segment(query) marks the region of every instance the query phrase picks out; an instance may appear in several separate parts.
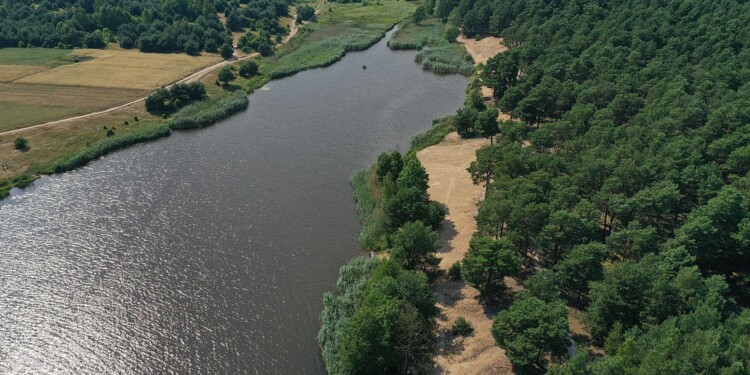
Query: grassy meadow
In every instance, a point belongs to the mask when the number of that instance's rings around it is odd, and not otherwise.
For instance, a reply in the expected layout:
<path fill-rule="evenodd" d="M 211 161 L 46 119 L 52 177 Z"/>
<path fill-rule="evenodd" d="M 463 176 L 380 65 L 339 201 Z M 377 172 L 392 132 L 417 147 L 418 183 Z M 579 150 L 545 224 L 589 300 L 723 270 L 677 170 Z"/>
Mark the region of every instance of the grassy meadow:
<path fill-rule="evenodd" d="M 0 50 L 0 65 L 24 65 L 50 67 L 61 65 L 66 63 L 65 58 L 72 50 L 60 49 L 32 48 L 4 48 Z"/>
<path fill-rule="evenodd" d="M 116 88 L 106 88 L 71 86 L 0 83 L 0 111 L 3 115 L 0 119 L 0 132 L 21 128 L 30 125 L 67 117 L 85 114 L 134 100 L 148 95 L 150 91 Z"/>

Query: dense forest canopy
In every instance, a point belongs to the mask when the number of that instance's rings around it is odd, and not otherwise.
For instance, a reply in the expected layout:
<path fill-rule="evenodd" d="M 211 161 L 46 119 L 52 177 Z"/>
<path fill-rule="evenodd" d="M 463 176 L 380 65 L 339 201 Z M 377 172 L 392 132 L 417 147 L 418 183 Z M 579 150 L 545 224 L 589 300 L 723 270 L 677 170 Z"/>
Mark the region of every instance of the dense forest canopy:
<path fill-rule="evenodd" d="M 136 48 L 144 52 L 185 52 L 194 55 L 202 51 L 215 52 L 224 46 L 233 44 L 230 31 L 250 30 L 268 40 L 278 35 L 285 35 L 289 32 L 279 24 L 279 17 L 288 15 L 289 0 L 242 0 L 238 1 L 210 0 L 45 0 L 34 2 L 15 0 L 4 0 L 0 6 L 0 47 L 21 47 L 70 48 L 75 47 L 104 48 L 108 42 L 118 42 L 120 46 L 127 49 Z M 220 13 L 225 17 L 225 23 L 219 18 Z"/>
<path fill-rule="evenodd" d="M 506 240 L 538 275 L 528 279 L 528 292 L 543 300 L 565 299 L 583 304 L 585 322 L 597 342 L 604 345 L 608 356 L 591 363 L 581 355 L 553 372 L 610 374 L 635 373 L 748 373 L 750 369 L 750 324 L 746 308 L 750 297 L 750 64 L 750 7 L 745 1 L 611 0 L 438 0 L 424 4 L 428 12 L 462 28 L 467 36 L 499 35 L 511 49 L 488 60 L 472 90 L 476 92 L 480 83 L 492 87 L 498 108 L 514 120 L 500 123 L 496 143 L 479 150 L 470 171 L 476 182 L 487 185 L 487 197 L 479 207 L 477 236 Z M 457 113 L 455 121 L 463 136 L 484 135 L 481 114 L 487 110 L 467 99 L 467 106 Z M 518 356 L 515 364 L 529 364 Z M 521 345 L 497 340 L 502 345 Z"/>

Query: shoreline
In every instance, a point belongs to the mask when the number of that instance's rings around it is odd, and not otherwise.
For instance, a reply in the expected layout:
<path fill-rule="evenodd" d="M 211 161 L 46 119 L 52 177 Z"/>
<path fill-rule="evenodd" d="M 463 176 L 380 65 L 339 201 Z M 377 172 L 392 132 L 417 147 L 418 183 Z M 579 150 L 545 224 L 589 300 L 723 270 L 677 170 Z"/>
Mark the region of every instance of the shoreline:
<path fill-rule="evenodd" d="M 64 154 L 31 172 L 27 170 L 0 180 L 0 205 L 5 198 L 10 197 L 13 189 L 24 189 L 41 177 L 70 171 L 83 166 L 109 153 L 138 144 L 169 136 L 172 130 L 184 130 L 171 127 L 178 112 L 165 121 L 155 117 L 152 126 L 144 125 L 143 129 L 118 135 L 114 137 L 101 139 L 92 144 L 87 143 L 86 147 L 80 148 Z M 136 107 L 146 99 L 143 98 L 108 109 L 74 117 L 30 126 L 1 133 L 0 136 L 29 132 L 34 134 L 26 137 L 31 138 L 50 131 L 55 132 L 65 126 L 72 127 L 85 125 L 79 124 L 77 120 L 94 121 L 105 115 L 122 115 L 118 112 L 137 111 L 140 115 L 142 108 Z M 293 73 L 273 77 L 263 74 L 257 74 L 246 81 L 251 87 L 258 82 L 265 84 L 270 81 L 290 76 L 305 70 L 327 67 L 341 60 L 348 52 L 365 50 L 380 41 L 401 22 L 408 16 L 398 15 L 396 21 L 386 24 L 388 28 L 379 32 L 377 38 L 370 41 L 365 48 L 345 50 L 339 57 L 320 66 L 297 66 Z M 263 60 L 257 52 L 240 57 L 235 50 L 235 57 L 231 60 L 226 60 L 195 72 L 174 83 L 203 82 L 210 93 L 214 92 L 211 82 L 212 75 L 217 73 L 219 68 L 235 65 L 240 62 L 252 59 L 259 61 L 262 66 Z M 318 21 L 307 21 L 292 28 L 289 35 L 277 46 L 276 53 L 282 53 L 282 57 L 299 51 L 313 43 L 305 39 L 315 32 L 315 26 L 308 32 L 299 32 L 304 26 L 312 24 L 319 27 Z M 79 162 L 70 165 L 76 165 L 70 169 L 57 167 L 79 157 Z M 222 88 L 218 93 L 217 102 L 232 95 Z M 201 127 L 212 125 L 239 112 L 235 111 Z M 330 38 L 345 36 L 345 28 L 340 35 L 335 35 Z M 320 10 L 316 10 L 317 17 L 323 15 Z M 5 143 L 9 145 L 13 141 L 6 138 Z M 237 88 L 244 91 L 245 87 Z M 127 117 L 131 122 L 133 117 Z M 123 123 L 120 119 L 118 126 Z"/>

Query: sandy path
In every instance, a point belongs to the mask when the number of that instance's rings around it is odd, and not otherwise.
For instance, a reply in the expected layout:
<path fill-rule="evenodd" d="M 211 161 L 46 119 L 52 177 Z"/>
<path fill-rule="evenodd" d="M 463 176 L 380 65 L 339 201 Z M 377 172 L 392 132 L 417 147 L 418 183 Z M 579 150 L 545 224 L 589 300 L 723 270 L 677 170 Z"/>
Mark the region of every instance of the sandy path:
<path fill-rule="evenodd" d="M 144 101 L 147 97 L 143 97 L 124 104 L 119 105 L 106 109 L 81 115 L 30 126 L 3 132 L 0 132 L 0 136 L 8 135 L 36 128 L 57 125 L 74 121 L 88 118 L 103 114 L 109 113 L 135 105 Z M 236 49 L 234 56 L 229 60 L 225 60 L 218 63 L 202 69 L 168 86 L 168 88 L 177 83 L 188 83 L 197 81 L 204 77 L 208 74 L 227 65 L 237 62 L 253 58 L 259 55 L 257 52 L 245 55 L 239 55 Z M 290 33 L 284 38 L 280 44 L 286 44 L 291 38 L 297 34 L 299 27 L 295 21 L 290 29 Z"/>
<path fill-rule="evenodd" d="M 438 321 L 439 329 L 438 354 L 435 359 L 441 374 L 505 374 L 512 373 L 511 366 L 502 349 L 496 346 L 491 334 L 491 328 L 494 312 L 486 312 L 478 300 L 479 291 L 460 282 L 452 282 L 443 278 L 435 283 L 434 290 L 437 294 L 437 305 L 442 313 Z M 440 143 L 418 152 L 417 156 L 429 174 L 429 192 L 431 199 L 446 204 L 449 212 L 439 231 L 443 248 L 438 255 L 441 259 L 440 268 L 446 270 L 454 263 L 462 259 L 468 248 L 469 242 L 476 229 L 475 217 L 477 210 L 477 203 L 483 196 L 483 187 L 473 184 L 466 169 L 475 158 L 475 151 L 489 142 L 485 139 L 460 139 L 456 133 L 451 133 Z M 453 338 L 448 331 L 452 322 L 459 316 L 463 316 L 473 324 L 475 331 L 474 335 L 464 338 Z"/>

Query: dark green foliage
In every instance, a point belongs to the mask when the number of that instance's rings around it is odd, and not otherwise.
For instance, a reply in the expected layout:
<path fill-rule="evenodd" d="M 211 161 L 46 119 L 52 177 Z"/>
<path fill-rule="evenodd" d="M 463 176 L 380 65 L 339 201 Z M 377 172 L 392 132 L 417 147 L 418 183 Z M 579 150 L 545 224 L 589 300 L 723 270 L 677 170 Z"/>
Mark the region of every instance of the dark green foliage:
<path fill-rule="evenodd" d="M 458 262 L 453 263 L 449 269 L 448 270 L 447 275 L 450 280 L 455 281 L 461 280 L 461 265 L 460 261 L 456 261 Z"/>
<path fill-rule="evenodd" d="M 481 136 L 490 139 L 490 143 L 494 142 L 493 141 L 493 137 L 498 134 L 499 130 L 498 121 L 497 122 L 498 115 L 498 111 L 495 109 L 491 109 L 480 112 L 477 117 L 476 122 L 474 126 L 475 131 Z"/>
<path fill-rule="evenodd" d="M 107 44 L 100 30 L 95 30 L 95 31 L 86 35 L 83 40 L 83 48 L 105 48 Z"/>
<path fill-rule="evenodd" d="M 303 21 L 307 21 L 315 18 L 315 9 L 312 7 L 308 5 L 299 5 L 297 8 L 297 14 L 299 18 Z"/>
<path fill-rule="evenodd" d="M 720 277 L 703 278 L 697 267 L 692 265 L 693 259 L 686 254 L 684 250 L 678 249 L 664 252 L 658 255 L 650 254 L 637 262 L 617 262 L 607 268 L 602 281 L 591 283 L 590 295 L 591 303 L 584 318 L 590 326 L 592 334 L 602 340 L 618 321 L 625 330 L 643 323 L 657 324 L 672 316 L 693 311 L 704 306 L 722 312 L 727 301 L 725 296 L 728 290 L 726 282 Z"/>
<path fill-rule="evenodd" d="M 247 108 L 248 104 L 247 94 L 240 90 L 236 92 L 222 96 L 217 99 L 211 99 L 193 104 L 184 108 L 175 114 L 175 118 L 170 125 L 170 129 L 188 129 L 205 127 L 215 123 Z"/>
<path fill-rule="evenodd" d="M 132 145 L 164 137 L 170 134 L 170 129 L 166 126 L 160 126 L 134 133 L 127 133 L 122 135 L 110 137 L 92 145 L 80 152 L 68 156 L 58 161 L 53 168 L 54 173 L 60 173 L 72 170 L 82 166 L 111 152 Z"/>
<path fill-rule="evenodd" d="M 233 81 L 237 78 L 229 67 L 225 66 L 219 72 L 217 78 L 218 81 L 224 85 L 229 84 L 227 83 Z"/>
<path fill-rule="evenodd" d="M 191 103 L 205 99 L 206 95 L 206 91 L 204 85 L 199 82 L 185 83 L 177 83 L 173 85 L 168 89 L 163 88 L 159 89 L 147 97 L 145 101 L 146 110 L 154 114 L 169 114 Z"/>
<path fill-rule="evenodd" d="M 557 301 L 560 297 L 560 286 L 557 274 L 550 269 L 544 269 L 539 271 L 538 271 L 524 281 L 524 291 L 535 297 L 547 302 Z"/>
<path fill-rule="evenodd" d="M 318 338 L 329 374 L 424 374 L 430 369 L 435 338 L 432 331 L 437 310 L 434 305 L 436 297 L 430 292 L 425 275 L 403 270 L 392 261 L 384 261 L 373 268 L 374 261 L 355 260 L 349 265 L 342 268 L 336 297 L 330 294 L 324 295 L 324 309 L 321 315 L 321 328 Z"/>
<path fill-rule="evenodd" d="M 229 45 L 231 39 L 217 14 L 217 9 L 222 9 L 227 17 L 227 27 L 237 31 L 244 28 L 262 29 L 263 33 L 271 35 L 285 35 L 289 31 L 279 23 L 279 17 L 287 15 L 289 3 L 283 0 L 262 0 L 250 2 L 233 2 L 202 0 L 126 0 L 114 2 L 110 1 L 61 1 L 41 0 L 30 7 L 28 2 L 9 1 L 0 8 L 0 47 L 35 46 L 50 48 L 58 47 L 67 48 L 77 47 L 104 48 L 108 42 L 117 40 L 122 48 L 138 48 L 144 52 L 185 52 L 189 54 L 197 54 L 204 50 L 214 52 L 220 44 Z"/>
<path fill-rule="evenodd" d="M 257 73 L 259 68 L 258 64 L 254 61 L 246 61 L 248 62 L 243 62 L 240 66 L 239 71 L 239 75 L 245 78 L 249 78 L 253 76 Z"/>
<path fill-rule="evenodd" d="M 523 293 L 517 297 L 509 309 L 500 312 L 496 317 L 492 326 L 492 334 L 497 344 L 505 350 L 509 360 L 514 365 L 522 368 L 541 363 L 544 355 L 560 356 L 566 353 L 568 328 L 568 310 L 561 301 L 546 302 L 528 294 Z"/>
<path fill-rule="evenodd" d="M 465 107 L 458 110 L 454 118 L 454 126 L 457 132 L 461 137 L 466 138 L 473 136 L 475 133 L 475 128 L 476 122 L 478 115 L 478 111 L 473 107 Z"/>
<path fill-rule="evenodd" d="M 167 113 L 173 111 L 173 107 L 171 101 L 171 96 L 168 90 L 163 88 L 160 88 L 153 93 L 148 96 L 145 100 L 145 104 L 146 110 L 152 113 Z"/>
<path fill-rule="evenodd" d="M 255 51 L 259 52 L 263 56 L 269 56 L 273 54 L 273 50 L 272 46 L 274 42 L 271 39 L 271 34 L 253 34 L 252 32 L 248 32 L 240 38 L 238 44 L 238 48 L 242 50 L 247 53 Z"/>
<path fill-rule="evenodd" d="M 406 161 L 396 180 L 396 185 L 398 189 L 407 189 L 411 187 L 416 188 L 426 197 L 427 193 L 429 179 L 426 171 L 417 157 L 409 157 Z"/>
<path fill-rule="evenodd" d="M 423 6 L 419 6 L 415 11 L 412 16 L 412 20 L 416 25 L 420 25 L 422 21 L 424 21 L 427 15 Z"/>
<path fill-rule="evenodd" d="M 603 276 L 603 270 L 602 263 L 606 255 L 606 247 L 602 244 L 594 243 L 576 246 L 567 257 L 555 266 L 554 271 L 560 287 L 568 290 L 574 293 L 579 301 L 582 294 L 587 293 L 589 282 L 601 280 Z"/>
<path fill-rule="evenodd" d="M 591 374 L 633 373 L 664 374 L 674 375 L 683 374 L 744 374 L 750 366 L 750 310 L 745 310 L 724 320 L 718 312 L 709 310 L 700 310 L 689 314 L 671 318 L 660 324 L 643 332 L 633 331 L 626 333 L 619 350 L 593 363 L 590 367 Z"/>
<path fill-rule="evenodd" d="M 453 123 L 453 117 L 450 116 L 434 120 L 431 128 L 425 132 L 414 136 L 411 141 L 411 152 L 416 152 L 438 143 L 447 135 L 454 130 Z"/>
<path fill-rule="evenodd" d="M 22 137 L 18 137 L 14 139 L 14 147 L 16 150 L 23 151 L 27 151 L 29 148 L 29 143 L 27 139 Z"/>
<path fill-rule="evenodd" d="M 592 375 L 592 372 L 589 366 L 590 361 L 589 354 L 585 349 L 579 348 L 576 352 L 564 365 L 554 364 L 549 367 L 546 373 L 548 375 Z"/>
<path fill-rule="evenodd" d="M 426 273 L 433 273 L 436 269 L 439 263 L 439 259 L 435 256 L 435 252 L 440 248 L 437 238 L 437 233 L 431 228 L 424 225 L 421 221 L 409 222 L 405 224 L 393 235 L 391 255 L 394 260 L 407 270 L 423 271 Z"/>
<path fill-rule="evenodd" d="M 456 27 L 451 25 L 451 26 L 446 27 L 444 36 L 447 41 L 451 43 L 455 42 L 457 38 L 460 34 L 460 30 Z"/>
<path fill-rule="evenodd" d="M 383 180 L 386 176 L 390 175 L 394 182 L 399 176 L 403 167 L 403 163 L 401 154 L 395 150 L 390 153 L 381 153 L 378 158 L 375 167 L 375 171 L 378 177 L 378 181 L 383 182 Z"/>
<path fill-rule="evenodd" d="M 473 325 L 467 319 L 460 315 L 454 322 L 451 327 L 451 333 L 455 336 L 468 336 L 473 334 L 474 330 Z"/>
<path fill-rule="evenodd" d="M 228 59 L 232 58 L 234 54 L 234 50 L 231 44 L 229 43 L 224 43 L 220 48 L 220 54 L 224 59 Z"/>
<path fill-rule="evenodd" d="M 461 264 L 461 274 L 464 281 L 469 285 L 478 289 L 484 297 L 493 297 L 505 291 L 504 277 L 514 275 L 520 271 L 522 260 L 514 251 L 511 243 L 506 239 L 495 240 L 488 237 L 477 237 L 472 240 L 468 250 Z"/>
<path fill-rule="evenodd" d="M 384 206 L 386 215 L 392 228 L 397 229 L 407 222 L 427 219 L 428 213 L 428 201 L 423 191 L 416 187 L 407 187 L 409 188 L 398 189 L 395 194 L 387 199 Z"/>

